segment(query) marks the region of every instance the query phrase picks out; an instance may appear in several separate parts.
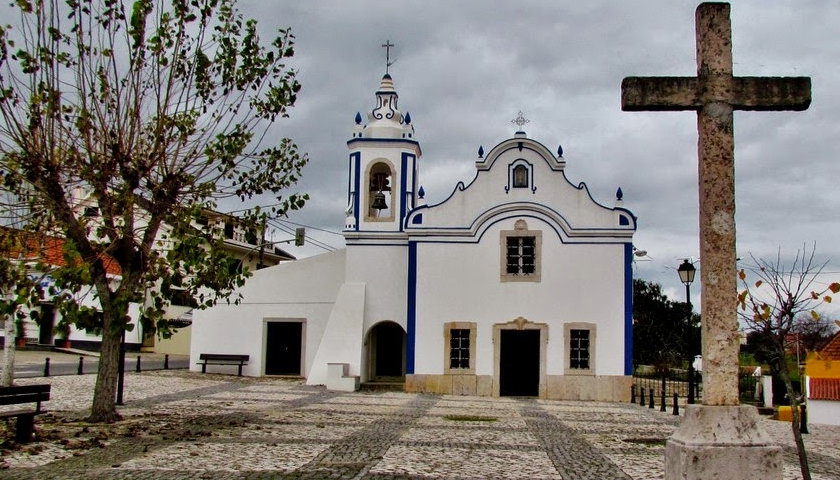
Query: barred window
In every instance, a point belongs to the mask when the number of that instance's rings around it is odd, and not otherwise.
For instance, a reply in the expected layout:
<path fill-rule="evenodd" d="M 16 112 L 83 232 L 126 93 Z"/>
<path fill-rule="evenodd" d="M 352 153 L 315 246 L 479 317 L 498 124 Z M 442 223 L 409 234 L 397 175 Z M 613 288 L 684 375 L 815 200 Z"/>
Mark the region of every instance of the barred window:
<path fill-rule="evenodd" d="M 530 230 L 525 219 L 518 219 L 514 224 L 514 230 L 500 230 L 500 282 L 541 282 L 541 258 L 542 232 L 538 230 Z"/>
<path fill-rule="evenodd" d="M 450 369 L 466 369 L 470 368 L 470 329 L 450 329 Z"/>
<path fill-rule="evenodd" d="M 569 368 L 574 369 L 590 369 L 590 330 L 570 329 L 570 359 Z"/>
<path fill-rule="evenodd" d="M 507 239 L 507 274 L 512 275 L 531 275 L 535 273 L 536 255 L 536 239 L 532 236 L 509 236 Z"/>

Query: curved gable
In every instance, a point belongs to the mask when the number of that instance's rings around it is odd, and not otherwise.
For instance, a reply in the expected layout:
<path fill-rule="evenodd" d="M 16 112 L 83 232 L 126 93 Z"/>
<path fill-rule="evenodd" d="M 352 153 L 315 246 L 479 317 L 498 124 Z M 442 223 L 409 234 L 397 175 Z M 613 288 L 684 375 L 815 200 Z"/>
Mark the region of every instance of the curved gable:
<path fill-rule="evenodd" d="M 405 231 L 412 235 L 422 236 L 479 237 L 487 226 L 509 215 L 524 215 L 542 219 L 553 226 L 563 241 L 614 241 L 618 238 L 630 239 L 636 228 L 636 219 L 630 211 L 621 207 L 609 208 L 595 201 L 584 183 L 574 186 L 565 176 L 565 159 L 555 156 L 542 144 L 519 134 L 515 137 L 501 142 L 476 163 L 476 176 L 468 186 L 459 181 L 450 197 L 439 204 L 414 208 L 406 218 Z"/>

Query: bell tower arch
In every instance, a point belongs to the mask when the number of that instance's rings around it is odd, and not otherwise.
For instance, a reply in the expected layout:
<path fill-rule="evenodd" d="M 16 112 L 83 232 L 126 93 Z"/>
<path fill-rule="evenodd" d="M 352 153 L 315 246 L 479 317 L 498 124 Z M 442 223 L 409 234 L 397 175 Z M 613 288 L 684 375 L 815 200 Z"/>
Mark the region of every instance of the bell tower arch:
<path fill-rule="evenodd" d="M 394 195 L 392 195 L 392 185 L 396 177 L 396 170 L 391 162 L 385 158 L 374 159 L 369 165 L 365 176 L 365 183 L 367 190 L 364 214 L 366 222 L 388 222 L 394 220 Z"/>

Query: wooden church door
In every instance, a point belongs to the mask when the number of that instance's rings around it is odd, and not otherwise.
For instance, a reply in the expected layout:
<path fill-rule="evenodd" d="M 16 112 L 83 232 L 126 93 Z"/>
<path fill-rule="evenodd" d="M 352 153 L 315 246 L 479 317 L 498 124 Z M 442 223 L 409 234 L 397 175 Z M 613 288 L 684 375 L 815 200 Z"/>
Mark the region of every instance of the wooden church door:
<path fill-rule="evenodd" d="M 301 375 L 302 331 L 303 322 L 267 322 L 267 329 L 265 363 L 265 375 Z"/>
<path fill-rule="evenodd" d="M 500 396 L 539 396 L 540 330 L 501 330 L 501 334 L 499 378 L 500 385 Z"/>

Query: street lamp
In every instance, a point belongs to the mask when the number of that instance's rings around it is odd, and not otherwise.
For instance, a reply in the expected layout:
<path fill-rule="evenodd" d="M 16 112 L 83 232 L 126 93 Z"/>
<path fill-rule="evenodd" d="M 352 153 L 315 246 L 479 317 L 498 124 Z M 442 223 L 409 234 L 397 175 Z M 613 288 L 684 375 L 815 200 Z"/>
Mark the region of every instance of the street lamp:
<path fill-rule="evenodd" d="M 686 291 L 686 300 L 688 307 L 688 324 L 690 336 L 689 352 L 692 350 L 693 338 L 693 329 L 691 324 L 692 308 L 690 297 L 690 285 L 694 280 L 696 272 L 696 268 L 688 259 L 684 259 L 683 263 L 679 265 L 677 271 L 681 282 L 685 285 Z M 687 401 L 690 405 L 695 403 L 695 388 L 694 375 L 693 358 L 690 358 L 688 368 L 688 385 L 689 389 Z"/>
<path fill-rule="evenodd" d="M 696 269 L 692 263 L 688 259 L 684 259 L 683 263 L 679 266 L 677 270 L 681 281 L 686 287 L 686 291 L 687 301 L 690 305 L 690 301 L 689 292 L 690 284 L 693 283 L 695 277 Z"/>

